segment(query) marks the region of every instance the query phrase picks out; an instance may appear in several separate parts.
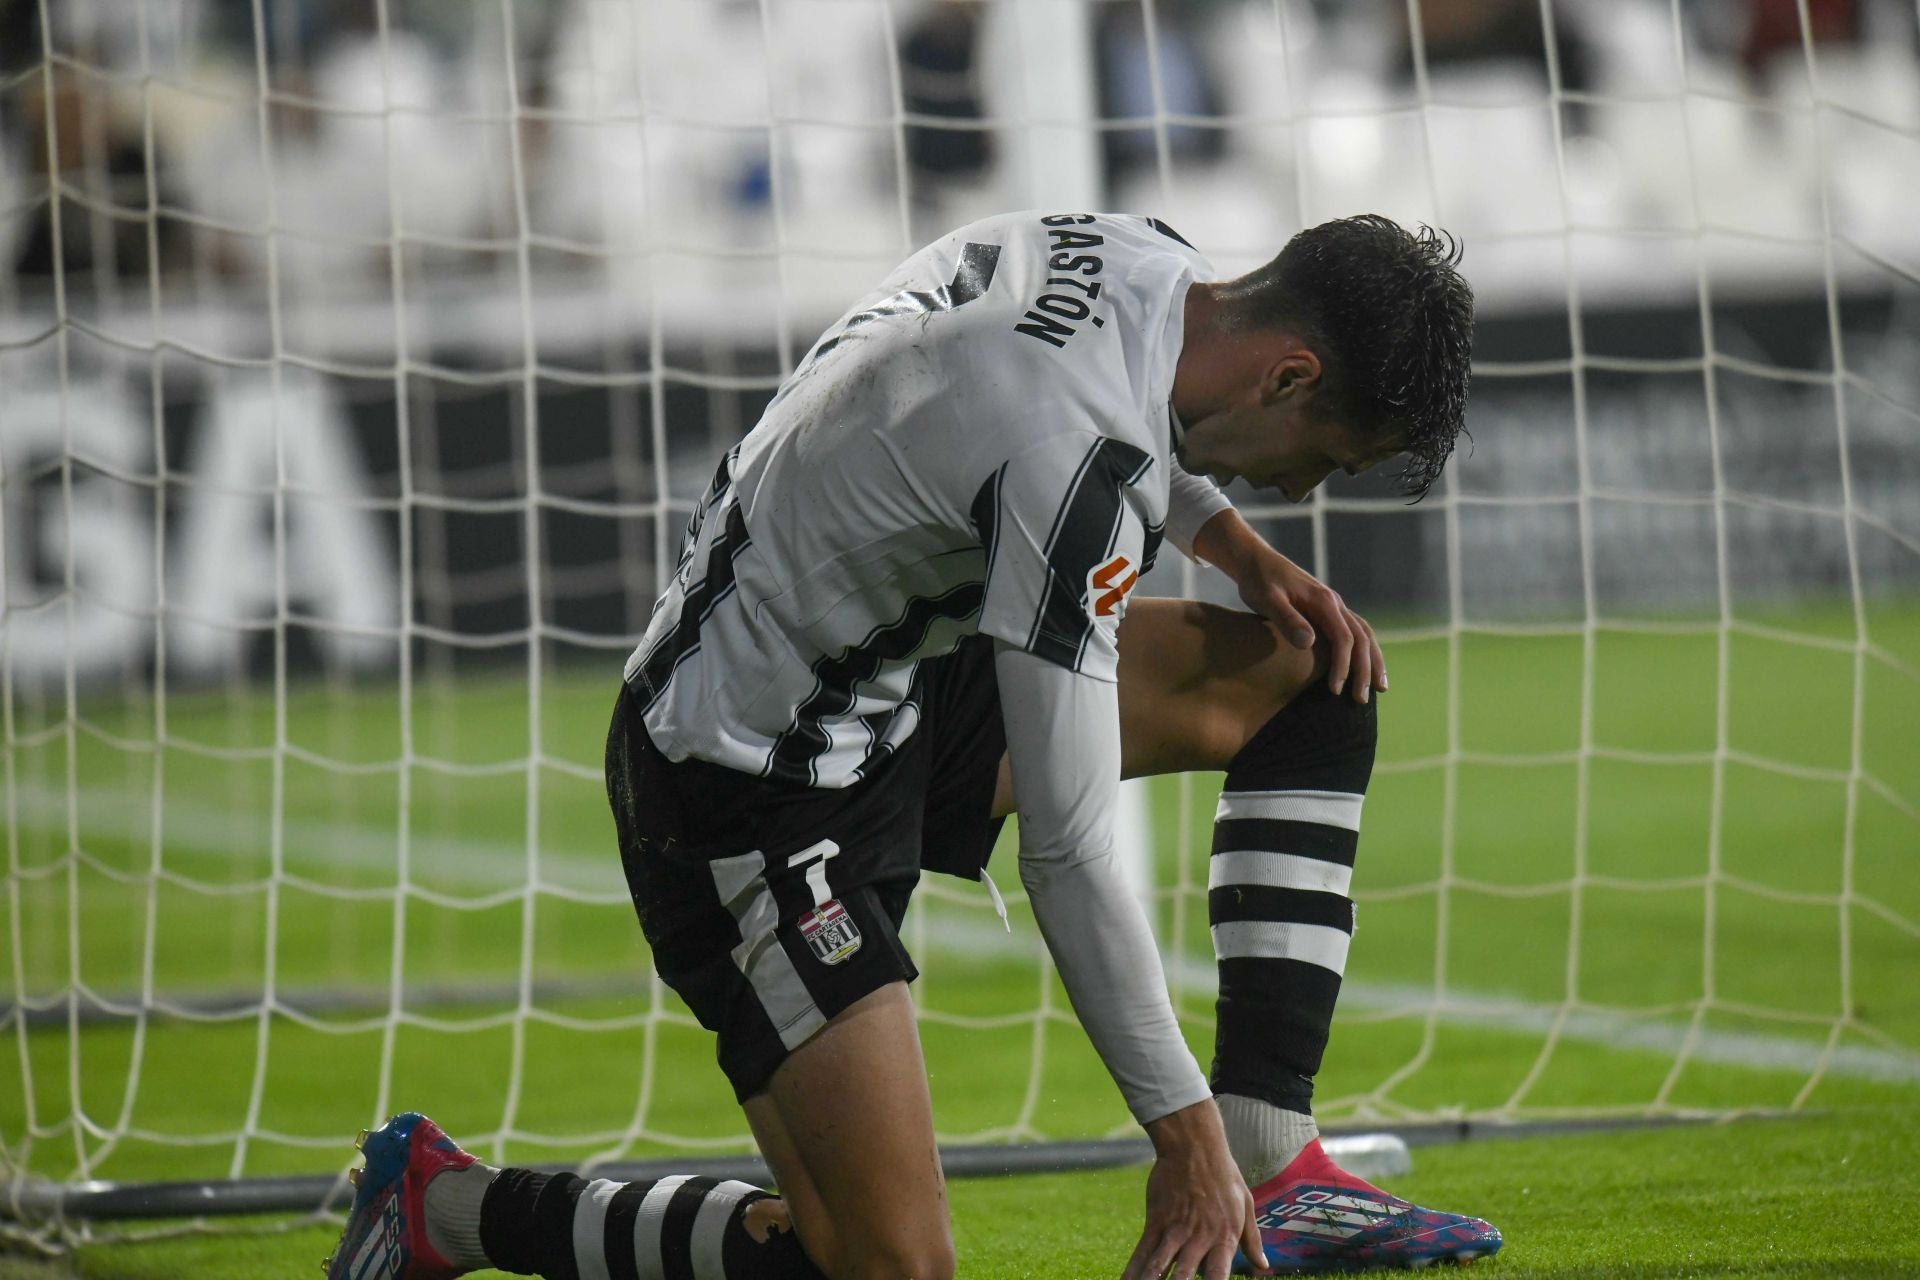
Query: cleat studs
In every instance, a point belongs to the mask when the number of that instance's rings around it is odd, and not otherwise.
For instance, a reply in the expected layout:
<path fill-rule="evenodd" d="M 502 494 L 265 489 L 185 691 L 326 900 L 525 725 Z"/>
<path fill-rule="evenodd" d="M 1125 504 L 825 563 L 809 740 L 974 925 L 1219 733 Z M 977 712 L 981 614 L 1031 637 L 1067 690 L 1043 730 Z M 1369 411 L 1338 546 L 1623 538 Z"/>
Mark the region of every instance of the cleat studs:
<path fill-rule="evenodd" d="M 347 1177 L 349 1182 L 356 1190 L 360 1187 L 364 1171 L 359 1168 L 355 1168 L 348 1171 Z"/>
<path fill-rule="evenodd" d="M 355 1150 L 363 1150 L 368 1142 L 371 1135 L 369 1130 L 361 1129 L 354 1143 Z"/>

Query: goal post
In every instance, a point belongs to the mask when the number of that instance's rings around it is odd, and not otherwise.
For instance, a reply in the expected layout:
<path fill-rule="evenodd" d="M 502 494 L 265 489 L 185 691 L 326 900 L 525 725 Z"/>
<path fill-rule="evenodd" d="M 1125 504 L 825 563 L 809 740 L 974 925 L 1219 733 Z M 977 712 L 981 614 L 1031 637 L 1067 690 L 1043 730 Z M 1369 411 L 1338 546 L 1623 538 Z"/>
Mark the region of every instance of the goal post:
<path fill-rule="evenodd" d="M 1468 442 L 1428 499 L 1409 506 L 1382 476 L 1336 477 L 1300 507 L 1236 488 L 1239 509 L 1379 626 L 1392 677 L 1355 880 L 1359 925 L 1317 1105 L 1328 1129 L 1668 1120 L 1907 1096 L 1920 1084 L 1920 1017 L 1907 990 L 1920 936 L 1920 534 L 1920 235 L 1907 215 L 1920 167 L 1920 83 L 1911 6 L 1860 2 L 1845 17 L 1728 29 L 1675 0 L 1484 5 L 1288 0 L 578 0 L 455 7 L 377 0 L 359 20 L 319 21 L 287 1 L 42 0 L 0 31 L 0 787 L 6 813 L 0 1080 L 0 1231 L 60 1245 L 159 1184 L 233 1188 L 229 1208 L 318 1211 L 347 1169 L 346 1134 L 418 1106 L 490 1161 L 605 1169 L 739 1159 L 752 1145 L 695 1021 L 652 974 L 612 847 L 599 759 L 618 666 L 643 629 L 702 488 L 821 328 L 918 244 L 970 218 L 1017 206 L 1125 209 L 1165 218 L 1230 276 L 1261 263 L 1300 227 L 1362 211 L 1458 233 L 1479 302 Z M 1072 1017 L 1011 873 L 1005 928 L 985 888 L 928 877 L 906 922 L 943 1150 L 958 1164 L 1137 1156 L 1134 1129 Z M 1206 870 L 1217 777 L 1127 783 L 1120 846 L 1130 885 L 1149 903 L 1181 1021 L 1204 1059 L 1213 1030 Z M 1143 589 L 1238 604 L 1223 577 L 1168 554 Z"/>

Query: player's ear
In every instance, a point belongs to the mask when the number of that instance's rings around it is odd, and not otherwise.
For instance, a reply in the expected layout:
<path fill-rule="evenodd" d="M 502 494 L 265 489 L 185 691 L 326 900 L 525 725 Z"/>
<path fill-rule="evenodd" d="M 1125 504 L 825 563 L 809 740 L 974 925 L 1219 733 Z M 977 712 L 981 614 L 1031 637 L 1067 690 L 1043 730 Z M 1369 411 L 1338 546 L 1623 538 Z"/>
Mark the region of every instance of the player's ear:
<path fill-rule="evenodd" d="M 1296 395 L 1308 394 L 1319 387 L 1323 367 L 1316 354 L 1309 347 L 1295 344 L 1279 354 L 1267 367 L 1261 390 L 1262 404 L 1271 404 L 1289 392 Z"/>

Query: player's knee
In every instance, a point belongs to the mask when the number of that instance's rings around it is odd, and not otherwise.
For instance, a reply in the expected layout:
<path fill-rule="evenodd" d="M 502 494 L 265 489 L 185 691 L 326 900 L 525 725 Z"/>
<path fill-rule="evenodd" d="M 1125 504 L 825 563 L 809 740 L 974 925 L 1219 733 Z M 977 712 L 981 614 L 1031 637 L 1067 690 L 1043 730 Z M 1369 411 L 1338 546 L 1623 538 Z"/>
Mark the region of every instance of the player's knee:
<path fill-rule="evenodd" d="M 831 1267 L 821 1265 L 833 1280 L 952 1280 L 954 1269 L 954 1242 L 946 1221 L 934 1227 L 912 1222 L 874 1222 L 859 1232 L 845 1232 L 837 1244 L 838 1254 Z"/>
<path fill-rule="evenodd" d="M 942 1231 L 911 1239 L 878 1238 L 863 1242 L 863 1247 L 850 1253 L 836 1270 L 828 1271 L 833 1280 L 952 1280 L 957 1267 L 950 1232 Z"/>
<path fill-rule="evenodd" d="M 844 1269 L 844 1249 L 840 1237 L 829 1227 L 817 1221 L 800 1222 L 795 1220 L 789 1229 L 795 1232 L 801 1249 L 806 1258 L 819 1273 L 827 1277 L 838 1277 Z M 763 1239 L 767 1233 L 762 1229 Z"/>
<path fill-rule="evenodd" d="M 837 1223 L 835 1229 L 825 1233 L 812 1229 L 813 1223 L 799 1223 L 801 1238 L 811 1259 L 833 1280 L 951 1280 L 956 1266 L 951 1231 L 943 1209 L 933 1204 L 911 1210 L 900 1210 Z"/>
<path fill-rule="evenodd" d="M 1221 711 L 1231 737 L 1226 754 L 1229 758 L 1253 739 L 1265 725 L 1284 714 L 1288 707 L 1311 693 L 1317 687 L 1324 688 L 1331 661 L 1330 642 L 1322 635 L 1309 650 L 1293 648 L 1278 625 L 1267 619 L 1243 615 L 1258 625 L 1266 645 L 1263 658 L 1244 667 Z"/>
<path fill-rule="evenodd" d="M 1372 770 L 1377 744 L 1378 698 L 1361 703 L 1344 694 L 1333 694 L 1323 679 L 1315 678 L 1254 728 L 1228 765 L 1228 774 L 1284 775 L 1294 779 L 1293 786 L 1319 785 L 1332 790 L 1364 792 Z"/>

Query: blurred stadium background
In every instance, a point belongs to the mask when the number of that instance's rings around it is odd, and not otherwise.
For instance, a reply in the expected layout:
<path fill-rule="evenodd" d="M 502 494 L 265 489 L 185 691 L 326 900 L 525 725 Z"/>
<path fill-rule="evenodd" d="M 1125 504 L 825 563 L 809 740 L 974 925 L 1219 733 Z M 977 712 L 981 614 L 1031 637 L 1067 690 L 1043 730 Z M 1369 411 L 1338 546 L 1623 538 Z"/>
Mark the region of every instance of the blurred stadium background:
<path fill-rule="evenodd" d="M 584 1161 L 744 1148 L 746 1140 L 697 1027 L 650 976 L 619 876 L 598 775 L 605 710 L 704 480 L 826 322 L 913 247 L 966 219 L 1007 208 L 1122 209 L 1161 216 L 1233 275 L 1315 221 L 1370 210 L 1460 234 L 1480 303 L 1470 449 L 1427 502 L 1406 507 L 1380 478 L 1338 478 L 1298 510 L 1238 492 L 1243 510 L 1383 627 L 1394 685 L 1360 873 L 1361 927 L 1323 1090 L 1333 1121 L 1799 1108 L 1835 1089 L 1920 1086 L 1920 359 L 1920 79 L 1915 6 L 1894 0 L 557 0 L 0 0 L 0 425 L 6 945 L 0 1011 L 0 1171 L 11 1193 L 52 1182 L 342 1172 L 342 1137 L 399 1105 L 420 1105 L 494 1157 Z M 1125 1116 L 1064 1006 L 1019 903 L 1007 935 L 973 885 L 927 885 L 911 925 L 943 1137 L 975 1142 L 1125 1133 Z M 1198 1048 L 1211 1038 L 1203 863 L 1216 778 L 1133 789 L 1132 855 Z M 1151 585 L 1220 598 L 1224 581 L 1174 562 Z"/>

